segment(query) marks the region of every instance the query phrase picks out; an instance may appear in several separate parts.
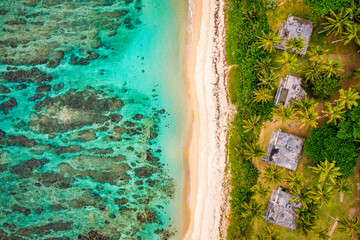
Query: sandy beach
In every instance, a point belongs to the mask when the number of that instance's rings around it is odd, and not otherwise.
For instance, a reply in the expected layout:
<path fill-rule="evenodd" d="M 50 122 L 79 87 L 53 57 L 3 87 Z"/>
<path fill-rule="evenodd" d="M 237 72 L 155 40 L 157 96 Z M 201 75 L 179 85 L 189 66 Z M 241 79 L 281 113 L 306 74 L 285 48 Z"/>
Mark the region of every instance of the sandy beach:
<path fill-rule="evenodd" d="M 229 194 L 227 194 L 226 174 L 225 170 L 226 164 L 226 142 L 228 121 L 233 108 L 229 105 L 227 97 L 227 68 L 225 60 L 225 31 L 224 4 L 223 0 L 194 0 L 192 8 L 193 12 L 190 52 L 187 69 L 191 103 L 193 111 L 193 123 L 189 156 L 189 196 L 187 200 L 190 208 L 189 227 L 184 239 L 219 239 L 224 238 L 226 231 L 226 217 L 229 211 Z"/>

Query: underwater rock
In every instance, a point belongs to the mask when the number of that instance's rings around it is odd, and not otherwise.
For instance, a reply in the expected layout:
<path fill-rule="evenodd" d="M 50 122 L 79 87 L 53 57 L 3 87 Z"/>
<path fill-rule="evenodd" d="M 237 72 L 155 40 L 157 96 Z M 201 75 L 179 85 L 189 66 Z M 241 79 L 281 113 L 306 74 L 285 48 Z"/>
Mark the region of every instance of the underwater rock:
<path fill-rule="evenodd" d="M 143 115 L 141 114 L 136 114 L 133 118 L 133 120 L 141 120 L 143 117 Z"/>
<path fill-rule="evenodd" d="M 48 163 L 48 159 L 36 160 L 38 159 L 31 159 L 26 161 L 21 164 L 16 165 L 11 168 L 11 172 L 17 175 L 22 178 L 27 178 L 31 177 L 32 173 L 32 171 L 40 166 L 42 166 Z"/>
<path fill-rule="evenodd" d="M 4 164 L 0 164 L 0 173 L 3 172 L 5 172 L 7 168 L 7 165 L 9 164 L 5 163 Z"/>
<path fill-rule="evenodd" d="M 25 84 L 19 84 L 17 87 L 18 90 L 22 90 L 27 88 L 29 86 Z"/>
<path fill-rule="evenodd" d="M 44 95 L 42 94 L 37 94 L 32 97 L 28 99 L 31 101 L 35 101 L 44 97 Z"/>
<path fill-rule="evenodd" d="M 10 82 L 25 82 L 30 83 L 41 84 L 47 81 L 51 81 L 53 76 L 49 75 L 48 75 L 44 72 L 41 71 L 37 68 L 35 67 L 30 70 L 26 71 L 25 70 L 9 71 L 2 74 L 5 81 Z"/>
<path fill-rule="evenodd" d="M 29 125 L 33 131 L 45 133 L 55 133 L 64 132 L 80 128 L 87 125 L 91 125 L 95 123 L 103 123 L 112 118 L 111 114 L 106 116 L 109 112 L 120 110 L 124 104 L 120 99 L 114 98 L 103 98 L 103 95 L 97 95 L 93 89 L 89 88 L 87 91 L 77 92 L 74 90 L 70 90 L 65 94 L 54 98 L 46 97 L 43 101 L 36 103 L 35 108 L 36 111 L 41 112 L 37 119 L 30 120 Z M 47 116 L 57 116 L 57 118 L 49 117 Z"/>
<path fill-rule="evenodd" d="M 6 15 L 6 14 L 8 11 L 4 9 L 0 9 L 0 15 Z"/>
<path fill-rule="evenodd" d="M 3 85 L 0 85 L 0 93 L 5 94 L 12 92 L 10 90 L 10 89 Z"/>
<path fill-rule="evenodd" d="M 8 111 L 12 109 L 17 106 L 17 102 L 15 98 L 10 98 L 9 100 L 0 105 L 0 110 L 5 111 L 3 112 Z"/>
<path fill-rule="evenodd" d="M 54 152 L 56 153 L 54 154 L 60 155 L 58 154 L 69 153 L 73 153 L 81 151 L 81 146 L 77 145 L 73 145 L 71 146 L 64 147 L 60 146 L 62 147 L 57 147 Z"/>
<path fill-rule="evenodd" d="M 79 137 L 74 140 L 78 141 L 85 142 L 89 141 L 94 140 L 97 138 L 95 133 L 91 130 L 82 130 L 84 131 L 79 131 L 77 134 Z"/>
<path fill-rule="evenodd" d="M 151 210 L 147 209 L 145 211 L 137 214 L 137 220 L 141 223 L 154 223 L 158 221 L 158 219 L 155 212 Z"/>
<path fill-rule="evenodd" d="M 5 21 L 5 23 L 12 26 L 13 25 L 22 25 L 26 24 L 26 20 L 21 19 L 17 18 L 18 19 L 7 21 Z"/>
<path fill-rule="evenodd" d="M 11 135 L 6 136 L 8 135 L 0 129 L 0 145 L 13 146 L 32 147 L 36 146 L 37 144 L 37 142 L 33 140 L 31 140 L 26 137 L 22 135 L 17 136 Z"/>
<path fill-rule="evenodd" d="M 30 214 L 31 213 L 30 209 L 22 207 L 16 204 L 14 204 L 11 209 L 13 212 L 21 212 L 26 216 Z"/>
<path fill-rule="evenodd" d="M 68 222 L 58 221 L 59 222 L 50 223 L 46 225 L 29 229 L 21 229 L 15 233 L 18 235 L 26 237 L 31 237 L 31 235 L 35 233 L 39 236 L 47 235 L 53 232 L 71 230 L 72 222 Z"/>
<path fill-rule="evenodd" d="M 128 203 L 128 200 L 126 198 L 122 198 L 120 199 L 114 199 L 115 204 L 120 205 L 118 206 L 124 205 Z"/>
<path fill-rule="evenodd" d="M 140 167 L 135 169 L 135 173 L 136 177 L 141 178 L 147 178 L 151 177 L 152 174 L 157 172 L 156 168 L 149 166 L 143 166 L 145 167 Z"/>
<path fill-rule="evenodd" d="M 70 59 L 70 60 L 69 64 L 74 65 L 88 65 L 89 63 L 89 61 L 85 58 L 79 57 L 73 54 Z"/>
<path fill-rule="evenodd" d="M 47 92 L 51 90 L 51 86 L 49 85 L 46 84 L 42 85 L 36 88 L 36 92 L 40 93 L 41 92 Z"/>
<path fill-rule="evenodd" d="M 27 0 L 23 3 L 28 6 L 35 7 L 38 3 L 40 0 Z"/>
<path fill-rule="evenodd" d="M 111 154 L 115 151 L 111 148 L 103 149 L 91 148 L 93 149 L 89 149 L 88 152 L 91 152 L 95 154 L 102 155 Z M 115 160 L 113 161 L 124 161 L 125 159 L 125 157 L 121 155 L 119 156 L 114 158 Z M 120 160 L 119 157 L 122 157 Z"/>
<path fill-rule="evenodd" d="M 80 240 L 114 240 L 114 238 L 111 238 L 105 235 L 104 235 L 98 231 L 91 231 L 90 233 L 82 235 L 79 235 L 78 238 Z"/>
<path fill-rule="evenodd" d="M 59 53 L 55 55 L 53 59 L 52 59 L 48 62 L 47 67 L 52 68 L 54 68 L 58 66 L 63 58 L 64 58 L 65 54 L 65 52 L 64 51 L 60 51 L 56 53 Z"/>
<path fill-rule="evenodd" d="M 58 173 L 44 173 L 40 175 L 39 180 L 45 187 L 48 187 L 53 186 L 60 189 L 64 189 L 69 188 L 71 187 L 69 183 L 71 183 L 75 181 L 75 179 L 73 178 L 66 178 L 62 175 Z"/>
<path fill-rule="evenodd" d="M 54 91 L 58 91 L 64 88 L 64 83 L 62 82 L 54 86 Z"/>

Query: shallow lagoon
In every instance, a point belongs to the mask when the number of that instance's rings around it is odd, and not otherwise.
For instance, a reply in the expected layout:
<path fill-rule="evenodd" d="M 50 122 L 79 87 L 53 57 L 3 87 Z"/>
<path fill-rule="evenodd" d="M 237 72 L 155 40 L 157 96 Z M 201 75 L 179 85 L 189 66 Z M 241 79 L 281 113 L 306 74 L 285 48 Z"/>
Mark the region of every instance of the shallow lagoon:
<path fill-rule="evenodd" d="M 186 14 L 174 16 L 174 6 L 167 0 L 154 1 L 148 0 L 114 0 L 81 1 L 29 0 L 24 3 L 13 1 L 0 1 L 0 22 L 3 28 L 0 38 L 0 72 L 0 177 L 2 184 L 0 188 L 0 236 L 6 239 L 104 239 L 155 239 L 166 238 L 177 233 L 178 220 L 173 217 L 180 205 L 184 168 L 184 135 L 185 103 L 179 37 L 179 28 L 184 27 L 185 19 L 179 20 Z"/>

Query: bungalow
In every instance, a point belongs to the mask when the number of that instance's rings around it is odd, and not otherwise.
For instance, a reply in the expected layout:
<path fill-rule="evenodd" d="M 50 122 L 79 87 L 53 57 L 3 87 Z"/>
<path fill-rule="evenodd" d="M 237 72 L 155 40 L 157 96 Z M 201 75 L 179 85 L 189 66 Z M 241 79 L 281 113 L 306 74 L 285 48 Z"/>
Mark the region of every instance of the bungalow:
<path fill-rule="evenodd" d="M 279 129 L 278 133 L 273 133 L 267 150 L 267 154 L 262 160 L 270 164 L 275 164 L 278 166 L 286 168 L 292 171 L 295 171 L 297 167 L 299 159 L 301 158 L 301 154 L 304 142 L 304 139 L 291 134 L 285 133 Z"/>
<path fill-rule="evenodd" d="M 301 88 L 301 83 L 302 79 L 289 74 L 284 78 L 281 78 L 280 84 L 279 84 L 276 95 L 275 96 L 275 106 L 279 106 L 280 102 L 281 103 L 285 106 L 289 105 L 287 104 L 292 104 L 292 101 L 295 100 L 303 99 L 304 98 L 306 94 L 305 90 Z"/>
<path fill-rule="evenodd" d="M 307 20 L 298 17 L 292 16 L 291 13 L 288 17 L 287 21 L 283 21 L 279 31 L 279 36 L 282 40 L 281 42 L 277 44 L 278 49 L 286 50 L 285 43 L 287 40 L 293 37 L 299 37 L 304 38 L 306 47 L 302 48 L 303 52 L 299 52 L 299 50 L 297 53 L 303 56 L 307 54 L 306 53 L 313 29 L 313 24 L 311 21 Z"/>
<path fill-rule="evenodd" d="M 265 217 L 265 221 L 289 228 L 291 230 L 296 230 L 296 221 L 298 218 L 295 209 L 301 209 L 302 206 L 300 201 L 292 202 L 291 199 L 295 196 L 290 194 L 283 191 L 281 187 L 279 187 L 278 190 L 272 193 Z"/>

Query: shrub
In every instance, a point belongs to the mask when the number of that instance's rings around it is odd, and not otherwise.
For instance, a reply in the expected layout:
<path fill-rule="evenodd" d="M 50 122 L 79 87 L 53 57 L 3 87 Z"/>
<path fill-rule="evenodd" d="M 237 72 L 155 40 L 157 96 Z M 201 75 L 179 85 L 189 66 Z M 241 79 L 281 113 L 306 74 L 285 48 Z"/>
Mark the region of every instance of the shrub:
<path fill-rule="evenodd" d="M 336 165 L 340 168 L 341 173 L 345 176 L 349 176 L 353 174 L 355 167 L 356 169 L 357 163 L 358 153 L 356 149 L 356 145 L 354 141 L 349 139 L 343 140 L 337 137 L 338 129 L 335 125 L 331 124 L 323 124 L 322 126 L 317 128 L 313 128 L 304 144 L 304 153 L 312 162 L 316 164 L 327 159 L 329 162 L 336 161 Z"/>
<path fill-rule="evenodd" d="M 311 80 L 307 80 L 303 81 L 302 86 L 306 91 L 309 95 L 316 99 L 321 100 L 329 100 L 333 94 L 339 90 L 340 88 L 339 81 L 340 83 L 340 76 L 333 76 L 329 78 L 324 74 L 323 74 L 318 77 L 312 81 Z"/>
<path fill-rule="evenodd" d="M 353 0 L 306 0 L 305 4 L 308 6 L 312 13 L 313 13 L 317 16 L 322 16 L 322 17 L 326 14 L 331 10 L 336 10 L 350 6 Z M 360 0 L 354 0 L 358 2 Z"/>
<path fill-rule="evenodd" d="M 360 106 L 353 108 L 351 111 L 344 114 L 343 117 L 338 126 L 339 132 L 338 130 L 337 136 L 338 138 L 346 140 L 347 139 L 353 140 L 358 139 L 360 138 Z"/>
<path fill-rule="evenodd" d="M 268 9 L 272 9 L 273 10 L 277 8 L 277 4 L 275 0 L 268 0 L 266 4 L 266 7 L 264 8 Z"/>

